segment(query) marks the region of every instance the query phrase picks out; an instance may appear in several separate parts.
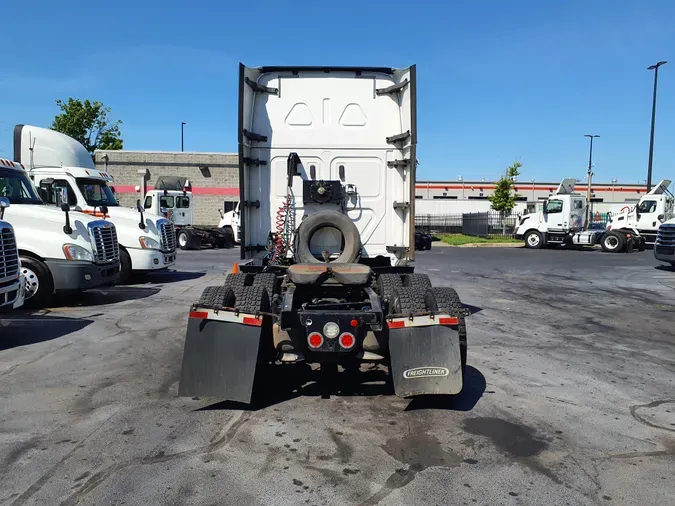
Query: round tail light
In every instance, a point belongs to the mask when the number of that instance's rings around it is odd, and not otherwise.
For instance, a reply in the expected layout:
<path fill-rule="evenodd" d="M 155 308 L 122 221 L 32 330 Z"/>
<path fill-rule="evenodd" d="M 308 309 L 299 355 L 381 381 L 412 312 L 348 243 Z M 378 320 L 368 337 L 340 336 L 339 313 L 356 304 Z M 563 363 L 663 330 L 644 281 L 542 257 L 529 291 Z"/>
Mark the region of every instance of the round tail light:
<path fill-rule="evenodd" d="M 316 332 L 312 333 L 308 336 L 308 343 L 310 347 L 311 348 L 316 349 L 321 347 L 324 341 L 323 337 L 320 333 Z"/>
<path fill-rule="evenodd" d="M 356 343 L 356 340 L 354 335 L 348 332 L 344 332 L 346 333 L 341 334 L 339 338 L 339 342 L 342 348 L 349 349 L 353 348 Z"/>

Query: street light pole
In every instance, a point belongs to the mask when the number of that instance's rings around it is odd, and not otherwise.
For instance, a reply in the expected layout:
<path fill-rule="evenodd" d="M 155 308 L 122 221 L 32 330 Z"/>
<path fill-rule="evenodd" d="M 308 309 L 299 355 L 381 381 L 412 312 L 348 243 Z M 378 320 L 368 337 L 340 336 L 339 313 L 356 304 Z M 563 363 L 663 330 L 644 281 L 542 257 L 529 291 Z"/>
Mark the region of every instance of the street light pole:
<path fill-rule="evenodd" d="M 654 140 L 655 123 L 656 103 L 657 91 L 658 71 L 659 67 L 667 63 L 666 61 L 659 61 L 657 64 L 649 66 L 647 70 L 654 70 L 653 102 L 652 107 L 651 127 L 648 168 L 647 185 L 647 192 L 651 191 L 652 171 L 653 152 Z"/>
<path fill-rule="evenodd" d="M 184 125 L 186 124 L 185 122 L 181 122 L 181 152 L 185 151 L 184 150 Z"/>
<path fill-rule="evenodd" d="M 585 219 L 586 229 L 590 224 L 589 217 L 591 201 L 592 177 L 593 176 L 592 169 L 592 159 L 593 143 L 593 139 L 601 136 L 597 135 L 585 134 L 584 136 L 590 138 L 590 145 L 589 158 L 587 178 L 588 180 Z"/>

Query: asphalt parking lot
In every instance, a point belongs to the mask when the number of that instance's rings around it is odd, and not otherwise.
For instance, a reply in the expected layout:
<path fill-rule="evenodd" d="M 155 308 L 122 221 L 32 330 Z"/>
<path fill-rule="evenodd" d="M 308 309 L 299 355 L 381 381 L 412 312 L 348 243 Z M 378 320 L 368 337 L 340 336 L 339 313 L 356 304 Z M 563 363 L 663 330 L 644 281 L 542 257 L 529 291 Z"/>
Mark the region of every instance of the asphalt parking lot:
<path fill-rule="evenodd" d="M 370 373 L 373 382 L 330 392 L 312 382 L 295 390 L 283 386 L 251 408 L 203 399 L 178 398 L 177 391 L 188 305 L 207 285 L 220 283 L 239 251 L 179 252 L 177 271 L 140 279 L 136 285 L 91 292 L 35 314 L 6 314 L 0 322 L 0 500 L 2 504 L 210 505 L 221 504 L 498 505 L 671 504 L 675 493 L 675 271 L 656 262 L 651 251 L 627 254 L 578 251 L 438 247 L 418 254 L 417 271 L 428 273 L 436 286 L 453 285 L 473 313 L 468 319 L 469 361 L 468 383 L 462 395 L 453 398 L 405 400 L 393 396 L 380 370 Z"/>

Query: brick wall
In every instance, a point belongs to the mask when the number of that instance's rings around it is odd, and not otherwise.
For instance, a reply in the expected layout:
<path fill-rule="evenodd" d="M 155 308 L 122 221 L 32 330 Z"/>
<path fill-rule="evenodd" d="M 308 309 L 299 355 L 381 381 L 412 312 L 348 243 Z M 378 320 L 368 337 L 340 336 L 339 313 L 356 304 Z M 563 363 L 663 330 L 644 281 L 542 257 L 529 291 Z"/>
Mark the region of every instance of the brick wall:
<path fill-rule="evenodd" d="M 112 184 L 115 188 L 122 206 L 135 206 L 137 198 L 142 200 L 142 192 L 152 189 L 159 176 L 188 177 L 192 186 L 195 203 L 194 219 L 196 225 L 216 225 L 220 219 L 219 211 L 223 206 L 223 200 L 238 201 L 238 155 L 229 153 L 156 152 L 146 151 L 117 151 L 104 150 L 95 152 L 95 162 L 98 169 L 107 172 L 113 176 L 114 180 Z M 138 194 L 135 190 L 135 186 L 141 186 L 142 177 L 138 171 L 147 170 L 144 189 Z"/>

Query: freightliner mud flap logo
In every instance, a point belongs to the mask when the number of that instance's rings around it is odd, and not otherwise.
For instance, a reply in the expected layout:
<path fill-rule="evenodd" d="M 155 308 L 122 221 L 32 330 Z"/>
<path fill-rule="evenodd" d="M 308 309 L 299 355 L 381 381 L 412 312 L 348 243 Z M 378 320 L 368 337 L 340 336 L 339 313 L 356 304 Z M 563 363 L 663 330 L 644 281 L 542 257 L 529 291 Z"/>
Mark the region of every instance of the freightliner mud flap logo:
<path fill-rule="evenodd" d="M 403 377 L 406 379 L 424 378 L 433 377 L 445 377 L 449 375 L 449 369 L 442 367 L 417 367 L 419 368 L 408 369 L 403 372 Z"/>

